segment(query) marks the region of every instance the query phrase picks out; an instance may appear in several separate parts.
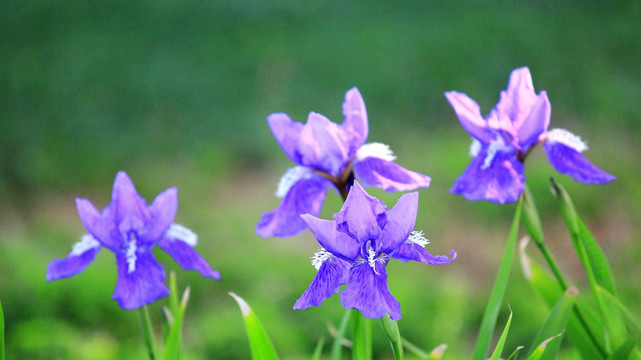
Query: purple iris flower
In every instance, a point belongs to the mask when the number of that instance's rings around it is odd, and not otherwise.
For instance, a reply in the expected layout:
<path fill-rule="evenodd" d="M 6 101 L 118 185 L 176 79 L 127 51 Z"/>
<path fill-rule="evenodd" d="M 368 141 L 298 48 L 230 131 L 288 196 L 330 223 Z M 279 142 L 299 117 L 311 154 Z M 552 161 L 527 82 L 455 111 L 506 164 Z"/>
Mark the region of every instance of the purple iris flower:
<path fill-rule="evenodd" d="M 310 306 L 319 306 L 325 299 L 338 292 L 341 285 L 347 284 L 346 288 L 339 294 L 344 308 L 356 308 L 367 318 L 379 318 L 388 313 L 393 321 L 401 318 L 400 304 L 390 292 L 387 283 L 386 265 L 391 257 L 405 262 L 413 260 L 432 265 L 448 264 L 456 258 L 456 252 L 450 251 L 450 258 L 440 255 L 434 257 L 423 248 L 429 241 L 423 237 L 422 232 L 413 231 L 418 207 L 418 193 L 414 192 L 402 196 L 393 209 L 389 210 L 383 202 L 367 194 L 357 181 L 355 182 L 340 212 L 334 215 L 334 221 L 320 219 L 308 214 L 301 215 L 322 247 L 312 258 L 312 263 L 318 271 L 310 285 L 294 305 L 294 309 L 304 309 Z"/>
<path fill-rule="evenodd" d="M 424 175 L 407 170 L 395 163 L 395 157 L 387 145 L 376 143 L 365 144 L 368 133 L 368 121 L 364 102 L 357 88 L 353 88 L 346 93 L 342 108 L 345 119 L 341 125 L 332 122 L 321 114 L 310 112 L 306 125 L 292 121 L 290 117 L 283 113 L 273 113 L 266 119 L 274 135 L 285 153 L 297 166 L 287 171 L 280 181 L 276 195 L 284 199 L 275 210 L 263 214 L 256 226 L 256 232 L 263 237 L 289 237 L 304 231 L 307 227 L 304 221 L 300 218 L 301 214 L 319 215 L 328 189 L 333 188 L 346 198 L 348 190 L 356 177 L 366 186 L 376 186 L 389 192 L 398 191 L 407 191 L 429 186 L 430 178 Z"/>
<path fill-rule="evenodd" d="M 496 106 L 484 119 L 481 115 L 479 105 L 465 94 L 454 91 L 446 92 L 445 96 L 450 103 L 462 125 L 474 139 L 470 150 L 473 160 L 451 189 L 451 193 L 461 195 L 470 200 L 486 200 L 496 203 L 515 202 L 523 191 L 525 179 L 523 163 L 527 155 L 535 145 L 542 143 L 549 161 L 558 172 L 571 176 L 576 181 L 591 184 L 599 184 L 609 182 L 617 178 L 597 168 L 581 154 L 588 146 L 577 136 L 563 129 L 548 130 L 551 110 L 546 91 L 535 93 L 529 69 L 524 67 L 512 71 L 506 90 L 501 92 L 500 99 Z"/>
<path fill-rule="evenodd" d="M 137 192 L 131 180 L 125 172 L 118 172 L 114 183 L 111 203 L 100 213 L 89 200 L 77 198 L 76 203 L 81 221 L 89 233 L 83 236 L 80 242 L 76 243 L 66 258 L 53 260 L 49 265 L 47 271 L 47 280 L 51 281 L 75 275 L 83 271 L 93 260 L 98 252 L 104 246 L 115 253 L 118 272 L 118 278 L 113 297 L 123 309 L 134 309 L 170 294 L 165 282 L 165 270 L 155 259 L 152 253 L 155 244 L 168 253 L 186 270 L 198 270 L 202 276 L 220 280 L 220 274 L 211 268 L 208 264 L 193 248 L 197 242 L 197 235 L 187 228 L 173 223 L 177 208 L 177 189 L 172 187 L 158 195 L 149 207 L 146 202 Z"/>

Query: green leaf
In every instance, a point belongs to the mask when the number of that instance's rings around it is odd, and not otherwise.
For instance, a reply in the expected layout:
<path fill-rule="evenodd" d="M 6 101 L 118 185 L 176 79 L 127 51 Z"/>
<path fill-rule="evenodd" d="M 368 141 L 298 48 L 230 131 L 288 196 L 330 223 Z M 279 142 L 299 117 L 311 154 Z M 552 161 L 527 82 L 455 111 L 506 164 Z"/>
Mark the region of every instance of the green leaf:
<path fill-rule="evenodd" d="M 166 342 L 164 357 L 165 360 L 179 360 L 181 356 L 181 337 L 183 320 L 190 294 L 190 289 L 188 286 L 183 294 L 181 302 L 178 307 L 177 312 L 173 314 L 173 319 Z"/>
<path fill-rule="evenodd" d="M 610 305 L 618 310 L 630 334 L 636 342 L 637 345 L 641 347 L 641 324 L 638 319 L 634 316 L 626 306 L 622 304 L 620 300 L 602 288 L 598 287 L 596 291 L 599 291 L 606 302 L 610 303 Z"/>
<path fill-rule="evenodd" d="M 315 349 L 313 354 L 311 360 L 319 360 L 321 359 L 322 351 L 324 347 L 325 341 L 325 337 L 321 337 L 318 342 Z"/>
<path fill-rule="evenodd" d="M 262 326 L 258 318 L 247 303 L 241 297 L 231 292 L 229 294 L 235 299 L 239 306 L 243 317 L 249 341 L 252 358 L 254 360 L 263 360 L 278 359 L 278 356 L 266 332 Z"/>
<path fill-rule="evenodd" d="M 544 340 L 527 359 L 528 360 L 537 360 L 541 359 L 544 353 L 546 353 L 547 344 L 559 337 L 563 334 L 558 334 L 556 335 Z M 555 343 L 561 343 L 559 342 L 561 341 L 557 342 Z M 554 359 L 555 357 L 551 358 Z M 557 347 L 558 349 L 558 344 Z"/>
<path fill-rule="evenodd" d="M 498 341 L 490 360 L 499 360 L 502 353 L 509 330 L 511 323 L 512 317 L 512 313 L 510 310 L 510 314 L 507 321 L 503 331 Z"/>
<path fill-rule="evenodd" d="M 352 328 L 352 342 L 353 340 L 352 355 L 352 359 L 372 359 L 371 321 L 363 317 L 359 310 L 352 310 L 350 323 Z"/>
<path fill-rule="evenodd" d="M 143 338 L 149 359 L 151 360 L 155 360 L 156 357 L 155 354 L 154 337 L 151 322 L 149 317 L 148 310 L 146 304 L 138 309 L 138 315 L 141 326 L 141 330 L 143 335 Z"/>
<path fill-rule="evenodd" d="M 488 351 L 494 330 L 499 311 L 505 292 L 514 255 L 521 216 L 523 201 L 523 197 L 520 197 L 517 206 L 503 257 L 495 282 L 493 289 L 484 313 L 479 334 L 473 355 L 473 360 L 484 360 Z"/>
<path fill-rule="evenodd" d="M 4 315 L 1 300 L 0 302 L 0 360 L 4 360 L 5 359 L 5 355 L 4 332 Z"/>
<path fill-rule="evenodd" d="M 629 360 L 635 345 L 635 341 L 631 339 L 629 339 L 629 340 L 623 343 L 608 359 L 609 360 Z"/>
<path fill-rule="evenodd" d="M 556 358 L 561 341 L 556 341 L 552 346 L 546 347 L 548 343 L 547 339 L 551 339 L 558 335 L 562 339 L 562 334 L 565 330 L 574 305 L 579 292 L 575 287 L 570 287 L 556 303 L 550 314 L 541 329 L 535 340 L 530 354 L 532 354 L 541 347 L 545 348 L 542 354 L 544 359 L 552 359 Z M 537 344 L 542 344 L 535 348 L 533 347 Z"/>
<path fill-rule="evenodd" d="M 333 341 L 331 355 L 330 360 L 340 360 L 341 358 L 343 342 L 348 325 L 352 312 L 357 311 L 353 309 L 346 309 L 340 324 Z"/>

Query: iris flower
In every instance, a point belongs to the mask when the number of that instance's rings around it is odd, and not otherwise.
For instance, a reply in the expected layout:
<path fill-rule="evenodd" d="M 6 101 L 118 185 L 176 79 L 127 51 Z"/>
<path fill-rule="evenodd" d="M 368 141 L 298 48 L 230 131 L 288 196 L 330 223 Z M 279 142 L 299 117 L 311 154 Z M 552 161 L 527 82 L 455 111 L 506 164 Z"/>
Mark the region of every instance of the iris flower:
<path fill-rule="evenodd" d="M 256 226 L 256 232 L 263 237 L 290 237 L 303 231 L 308 227 L 299 215 L 306 214 L 319 215 L 327 190 L 332 188 L 346 198 L 348 189 L 356 177 L 366 186 L 376 186 L 389 192 L 398 191 L 407 191 L 429 186 L 430 178 L 424 175 L 407 170 L 395 163 L 395 157 L 387 145 L 376 143 L 365 144 L 368 133 L 367 115 L 364 102 L 358 90 L 354 88 L 346 93 L 342 108 L 345 119 L 340 125 L 332 122 L 321 114 L 310 112 L 306 125 L 292 121 L 290 117 L 283 113 L 273 113 L 266 119 L 275 137 L 285 153 L 297 166 L 287 171 L 280 181 L 276 195 L 284 199 L 275 210 L 263 214 Z"/>
<path fill-rule="evenodd" d="M 528 67 L 523 67 L 515 70 L 511 73 L 507 89 L 501 92 L 500 99 L 496 106 L 484 119 L 481 115 L 479 105 L 465 94 L 454 91 L 446 92 L 445 96 L 453 108 L 464 129 L 473 137 L 473 143 L 469 152 L 474 159 L 451 188 L 451 193 L 461 195 L 470 200 L 486 200 L 496 203 L 515 202 L 523 191 L 525 179 L 523 163 L 527 155 L 537 144 L 542 143 L 549 161 L 558 172 L 571 176 L 576 181 L 591 184 L 599 184 L 613 181 L 615 177 L 601 170 L 587 160 L 581 153 L 587 149 L 587 145 L 577 136 L 563 129 L 548 130 L 551 108 L 545 91 L 535 93 L 531 76 Z"/>
<path fill-rule="evenodd" d="M 162 266 L 155 260 L 151 250 L 157 245 L 168 253 L 186 270 L 198 270 L 202 276 L 217 279 L 221 278 L 219 273 L 211 268 L 208 264 L 193 248 L 197 242 L 197 235 L 187 228 L 173 223 L 177 208 L 177 189 L 172 187 L 158 195 L 149 207 L 146 202 L 137 192 L 132 182 L 125 172 L 118 172 L 114 183 L 111 203 L 100 213 L 89 200 L 77 198 L 76 203 L 81 221 L 89 233 L 83 236 L 80 242 L 76 243 L 66 258 L 53 260 L 49 265 L 47 271 L 47 280 L 51 281 L 75 275 L 83 271 L 94 259 L 97 254 L 104 246 L 115 254 L 118 273 L 118 278 L 113 297 L 123 309 L 134 309 L 153 302 L 169 294 L 169 290 L 164 283 L 165 272 Z"/>
<path fill-rule="evenodd" d="M 456 252 L 450 251 L 450 258 L 441 255 L 435 256 L 427 252 L 424 247 L 428 242 L 421 233 L 413 231 L 418 207 L 418 193 L 414 192 L 402 196 L 390 211 L 383 202 L 367 194 L 357 181 L 355 182 L 340 212 L 334 215 L 334 220 L 323 220 L 307 214 L 301 216 L 322 247 L 312 258 L 312 263 L 318 271 L 312 282 L 295 304 L 294 309 L 304 309 L 310 306 L 319 306 L 325 299 L 338 292 L 341 285 L 347 284 L 346 288 L 339 294 L 344 308 L 356 308 L 367 318 L 379 318 L 388 313 L 393 321 L 401 318 L 400 304 L 390 292 L 387 283 L 386 265 L 392 257 L 405 262 L 413 260 L 432 265 L 448 264 L 456 258 Z"/>

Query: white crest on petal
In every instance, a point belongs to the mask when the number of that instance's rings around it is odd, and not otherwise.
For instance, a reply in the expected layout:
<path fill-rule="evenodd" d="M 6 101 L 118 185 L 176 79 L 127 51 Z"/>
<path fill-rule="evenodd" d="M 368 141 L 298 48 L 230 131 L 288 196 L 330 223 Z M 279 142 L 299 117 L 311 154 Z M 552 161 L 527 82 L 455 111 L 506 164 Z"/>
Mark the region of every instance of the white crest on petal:
<path fill-rule="evenodd" d="M 312 264 L 316 269 L 318 271 L 323 263 L 327 260 L 334 256 L 334 255 L 329 252 L 325 249 L 321 247 L 310 259 Z"/>
<path fill-rule="evenodd" d="M 193 247 L 197 245 L 197 241 L 198 237 L 194 232 L 187 228 L 181 225 L 177 224 L 172 224 L 166 233 L 165 237 L 173 240 L 177 240 L 182 241 Z"/>
<path fill-rule="evenodd" d="M 428 243 L 429 245 L 430 241 L 424 237 L 422 229 L 418 231 L 413 231 L 410 235 L 406 241 L 408 243 L 414 243 L 422 247 L 425 247 Z"/>
<path fill-rule="evenodd" d="M 359 148 L 356 154 L 356 159 L 360 161 L 368 157 L 379 158 L 388 161 L 393 161 L 397 158 L 387 144 L 379 143 L 375 142 L 371 143 L 365 144 Z"/>
<path fill-rule="evenodd" d="M 504 151 L 509 151 L 511 148 L 508 146 L 506 146 L 502 138 L 500 136 L 495 139 L 491 141 L 487 151 L 487 154 L 481 167 L 481 170 L 485 170 L 489 168 L 492 164 L 497 152 Z"/>
<path fill-rule="evenodd" d="M 282 198 L 286 196 L 289 190 L 294 184 L 300 180 L 309 178 L 314 175 L 313 171 L 306 167 L 302 166 L 295 166 L 297 167 L 290 168 L 283 176 L 280 180 L 278 186 L 275 196 Z"/>
<path fill-rule="evenodd" d="M 74 244 L 71 253 L 72 255 L 79 256 L 88 251 L 92 249 L 101 246 L 98 240 L 94 238 L 91 234 L 86 234 L 82 236 L 80 241 Z"/>
<path fill-rule="evenodd" d="M 473 140 L 470 146 L 469 153 L 469 154 L 471 157 L 475 157 L 480 153 L 482 145 L 480 141 L 475 138 L 473 138 Z"/>
<path fill-rule="evenodd" d="M 137 254 L 136 253 L 137 250 L 136 237 L 134 233 L 130 233 L 130 237 L 127 245 L 126 254 L 126 259 L 128 266 L 128 274 L 133 273 L 136 269 Z"/>
<path fill-rule="evenodd" d="M 557 128 L 551 130 L 546 133 L 546 140 L 551 143 L 557 142 L 565 145 L 579 152 L 582 152 L 588 149 L 588 147 L 586 143 L 580 139 L 580 137 L 564 129 Z"/>

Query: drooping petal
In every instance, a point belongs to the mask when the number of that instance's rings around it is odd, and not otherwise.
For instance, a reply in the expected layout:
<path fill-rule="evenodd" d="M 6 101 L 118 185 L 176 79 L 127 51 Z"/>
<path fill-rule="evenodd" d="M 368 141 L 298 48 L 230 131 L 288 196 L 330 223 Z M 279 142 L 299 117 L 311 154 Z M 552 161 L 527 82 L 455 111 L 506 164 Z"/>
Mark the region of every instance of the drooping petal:
<path fill-rule="evenodd" d="M 548 128 L 550 122 L 551 108 L 546 91 L 541 91 L 538 97 L 538 101 L 533 106 L 529 115 L 517 130 L 517 134 L 520 141 L 520 145 L 523 152 L 527 152 L 530 147 L 537 143 L 539 138 Z"/>
<path fill-rule="evenodd" d="M 195 239 L 196 235 L 188 229 L 178 225 L 172 225 L 167 234 L 158 244 L 160 248 L 172 256 L 172 257 L 180 266 L 186 270 L 197 270 L 202 276 L 220 280 L 220 273 L 212 269 L 210 265 L 192 248 L 195 244 Z"/>
<path fill-rule="evenodd" d="M 473 137 L 483 143 L 489 143 L 493 137 L 492 133 L 488 130 L 486 122 L 481 115 L 479 106 L 473 99 L 469 98 L 466 94 L 455 91 L 450 91 L 445 93 L 446 98 L 453 108 L 463 128 Z"/>
<path fill-rule="evenodd" d="M 526 122 L 535 105 L 540 99 L 535 92 L 530 72 L 527 67 L 514 69 L 511 73 L 506 90 L 500 92 L 500 99 L 496 106 L 498 111 L 508 116 L 512 121 L 514 129 L 518 131 Z"/>
<path fill-rule="evenodd" d="M 300 139 L 300 134 L 304 125 L 300 123 L 292 121 L 288 115 L 283 113 L 275 113 L 267 116 L 267 121 L 276 139 L 287 156 L 295 163 L 300 164 L 300 155 L 298 152 L 298 147 Z"/>
<path fill-rule="evenodd" d="M 169 294 L 169 290 L 164 283 L 165 277 L 165 272 L 161 265 L 157 262 L 149 251 L 141 251 L 136 254 L 135 264 L 135 268 L 132 272 L 129 261 L 124 255 L 118 254 L 116 256 L 118 271 L 118 280 L 112 298 L 118 302 L 120 307 L 128 310 L 135 309 L 143 305 L 155 302 L 156 300 Z"/>
<path fill-rule="evenodd" d="M 348 283 L 347 287 L 340 294 L 341 302 L 346 309 L 353 308 L 358 310 L 367 318 L 380 318 L 389 312 L 391 320 L 399 320 L 401 316 L 400 304 L 390 292 L 387 283 L 387 275 L 384 262 L 375 262 L 376 271 L 366 262 L 359 265 L 355 265 L 350 269 Z"/>
<path fill-rule="evenodd" d="M 378 246 L 377 250 L 389 254 L 403 244 L 413 231 L 417 214 L 418 206 L 418 192 L 405 194 L 400 197 L 396 205 L 392 209 L 387 212 L 387 223 L 379 240 L 377 240 Z"/>
<path fill-rule="evenodd" d="M 345 119 L 342 124 L 343 129 L 345 134 L 349 149 L 349 156 L 351 157 L 366 141 L 368 134 L 368 120 L 365 105 L 362 97 L 358 89 L 354 87 L 346 93 L 342 108 Z"/>
<path fill-rule="evenodd" d="M 82 237 L 81 241 L 76 243 L 73 247 L 72 251 L 63 259 L 55 259 L 51 261 L 47 269 L 46 276 L 47 281 L 51 281 L 72 276 L 82 272 L 94 259 L 101 248 L 100 244 L 93 236 L 88 234 Z"/>
<path fill-rule="evenodd" d="M 149 208 L 150 217 L 148 221 L 145 225 L 145 230 L 138 235 L 141 242 L 150 243 L 158 242 L 174 221 L 178 205 L 177 194 L 177 189 L 173 187 L 166 190 L 157 196 Z"/>
<path fill-rule="evenodd" d="M 337 230 L 336 222 L 317 218 L 308 214 L 301 215 L 301 217 L 306 223 L 312 233 L 320 244 L 330 253 L 345 260 L 352 262 L 359 256 L 359 242 L 355 239 L 344 233 Z"/>
<path fill-rule="evenodd" d="M 114 183 L 112 195 L 112 200 L 110 207 L 112 211 L 116 222 L 122 224 L 128 217 L 130 223 L 135 223 L 144 224 L 149 218 L 149 211 L 145 200 L 138 194 L 132 181 L 124 171 L 120 171 L 117 175 Z"/>
<path fill-rule="evenodd" d="M 558 172 L 571 176 L 576 181 L 591 184 L 600 184 L 609 182 L 615 180 L 616 177 L 600 169 L 594 165 L 583 156 L 581 152 L 572 147 L 560 142 L 545 141 L 544 145 L 544 149 L 547 155 L 549 161 Z"/>
<path fill-rule="evenodd" d="M 488 153 L 489 147 L 485 147 L 472 161 L 450 190 L 451 194 L 459 194 L 472 201 L 485 200 L 496 203 L 506 203 L 516 201 L 522 192 L 524 187 L 525 177 L 523 174 L 524 168 L 522 164 L 516 157 L 514 153 L 500 150 L 498 150 L 493 154 Z"/>
<path fill-rule="evenodd" d="M 301 310 L 313 306 L 320 306 L 325 299 L 338 292 L 341 285 L 346 283 L 349 271 L 351 265 L 347 262 L 336 257 L 332 256 L 322 263 L 311 283 L 301 296 L 296 302 L 293 308 Z"/>
<path fill-rule="evenodd" d="M 286 237 L 293 236 L 307 229 L 307 225 L 300 217 L 301 214 L 309 214 L 316 215 L 320 214 L 321 208 L 328 188 L 332 186 L 330 181 L 319 176 L 309 178 L 304 178 L 293 184 L 277 208 L 267 213 L 263 213 L 256 226 L 256 231 L 258 235 L 264 238 L 271 237 Z"/>
<path fill-rule="evenodd" d="M 299 151 L 301 155 L 300 164 L 306 166 L 324 171 L 334 176 L 338 176 L 351 155 L 346 135 L 342 127 L 332 122 L 321 114 L 310 112 L 307 122 L 300 133 Z"/>
<path fill-rule="evenodd" d="M 334 215 L 338 230 L 347 234 L 364 243 L 368 239 L 378 238 L 381 232 L 381 228 L 385 226 L 387 208 L 383 202 L 367 194 L 358 182 L 354 183 L 350 190 L 346 200 L 340 212 Z"/>
<path fill-rule="evenodd" d="M 77 198 L 76 203 L 79 216 L 83 224 L 89 233 L 103 245 L 113 250 L 120 248 L 120 236 L 116 227 L 116 222 L 112 215 L 111 206 L 106 206 L 101 215 L 89 200 L 85 199 Z"/>
<path fill-rule="evenodd" d="M 364 186 L 378 187 L 383 189 L 388 192 L 399 191 L 407 191 L 414 190 L 418 188 L 427 188 L 431 181 L 430 177 L 408 170 L 391 161 L 373 157 L 368 157 L 354 162 L 354 170 L 358 178 L 363 182 Z"/>
<path fill-rule="evenodd" d="M 445 255 L 433 255 L 425 250 L 423 246 L 410 241 L 404 243 L 390 256 L 403 262 L 407 262 L 411 260 L 421 262 L 427 265 L 432 265 L 436 266 L 450 263 L 457 258 L 457 253 L 452 249 L 449 254 L 449 257 Z"/>

